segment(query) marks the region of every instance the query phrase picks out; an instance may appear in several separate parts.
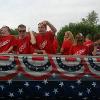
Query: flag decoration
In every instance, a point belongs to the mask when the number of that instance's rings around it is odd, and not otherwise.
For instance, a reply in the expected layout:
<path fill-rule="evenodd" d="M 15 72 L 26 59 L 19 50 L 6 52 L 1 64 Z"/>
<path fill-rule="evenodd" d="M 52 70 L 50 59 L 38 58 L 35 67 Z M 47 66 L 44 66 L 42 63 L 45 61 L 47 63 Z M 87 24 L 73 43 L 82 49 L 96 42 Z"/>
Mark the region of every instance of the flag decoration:
<path fill-rule="evenodd" d="M 14 61 L 17 59 L 13 56 L 9 57 L 11 56 L 0 56 L 0 80 L 5 80 L 12 79 L 14 77 L 18 74 L 18 69 L 17 71 L 18 68 L 17 61 Z"/>
<path fill-rule="evenodd" d="M 54 99 L 58 97 L 59 98 L 64 99 L 72 99 L 79 98 L 77 99 L 87 100 L 90 98 L 94 100 L 99 99 L 100 99 L 100 57 L 98 56 L 87 56 L 81 57 L 57 55 L 33 55 L 35 56 L 29 55 L 0 55 L 0 99 L 11 98 L 16 98 L 20 99 L 25 98 L 49 98 Z"/>

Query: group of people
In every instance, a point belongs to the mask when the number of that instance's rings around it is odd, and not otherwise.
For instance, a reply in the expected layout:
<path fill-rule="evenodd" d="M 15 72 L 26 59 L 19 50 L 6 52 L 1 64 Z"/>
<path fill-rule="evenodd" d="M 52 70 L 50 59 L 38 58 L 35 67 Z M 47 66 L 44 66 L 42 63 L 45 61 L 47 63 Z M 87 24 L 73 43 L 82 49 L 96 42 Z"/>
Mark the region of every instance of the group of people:
<path fill-rule="evenodd" d="M 26 26 L 22 24 L 18 25 L 17 32 L 18 30 L 18 36 L 14 36 L 10 34 L 10 28 L 7 26 L 3 26 L 0 30 L 0 53 L 7 53 L 22 54 L 55 54 L 56 52 L 55 44 L 57 42 L 56 39 L 55 32 L 56 34 L 56 29 L 50 22 L 46 21 L 43 21 L 39 23 L 38 26 L 38 30 L 37 34 L 36 32 L 26 32 Z M 50 31 L 47 31 L 47 27 L 49 27 Z"/>
<path fill-rule="evenodd" d="M 67 31 L 66 33 L 65 31 L 64 38 L 60 52 L 62 53 L 60 54 L 69 55 L 88 55 L 93 56 L 91 55 L 95 56 L 99 56 L 100 54 L 100 34 L 95 34 L 94 39 L 94 41 L 90 35 L 87 35 L 85 38 L 82 33 L 78 33 L 75 37 L 75 39 L 73 35 L 70 31 Z"/>
<path fill-rule="evenodd" d="M 0 53 L 6 53 L 23 54 L 57 54 L 58 44 L 58 42 L 55 34 L 57 30 L 56 29 L 49 21 L 43 21 L 38 24 L 38 32 L 26 32 L 26 26 L 22 24 L 19 25 L 17 29 L 18 33 L 18 36 L 15 36 L 11 35 L 10 30 L 11 29 L 7 26 L 3 26 L 0 30 Z M 78 33 L 74 38 L 73 34 L 69 31 L 68 31 L 64 33 L 64 39 L 60 50 L 60 54 L 65 55 L 96 55 L 100 55 L 100 34 L 96 34 L 95 38 L 94 36 L 95 42 L 94 42 L 87 36 L 85 40 L 84 37 L 82 33 Z M 47 30 L 48 26 L 50 30 L 49 31 Z"/>

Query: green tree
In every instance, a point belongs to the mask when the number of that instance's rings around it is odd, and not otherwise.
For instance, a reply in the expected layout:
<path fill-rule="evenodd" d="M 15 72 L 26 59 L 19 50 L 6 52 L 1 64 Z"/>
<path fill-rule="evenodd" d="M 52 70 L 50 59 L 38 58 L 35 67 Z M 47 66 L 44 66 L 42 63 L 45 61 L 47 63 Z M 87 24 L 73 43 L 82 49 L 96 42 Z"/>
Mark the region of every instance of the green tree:
<path fill-rule="evenodd" d="M 99 22 L 98 15 L 94 10 L 88 14 L 89 15 L 85 17 L 87 18 L 82 18 L 82 21 L 84 24 L 97 25 L 98 20 Z"/>
<path fill-rule="evenodd" d="M 18 35 L 18 33 L 17 29 L 11 29 L 11 32 L 9 32 L 13 35 Z"/>

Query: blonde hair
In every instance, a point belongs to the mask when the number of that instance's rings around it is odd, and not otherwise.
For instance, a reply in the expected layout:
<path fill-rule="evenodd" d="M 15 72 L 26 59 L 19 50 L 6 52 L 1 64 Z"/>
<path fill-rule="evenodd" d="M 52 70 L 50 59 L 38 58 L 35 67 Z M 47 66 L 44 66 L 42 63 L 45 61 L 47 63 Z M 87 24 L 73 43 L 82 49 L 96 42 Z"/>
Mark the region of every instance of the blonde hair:
<path fill-rule="evenodd" d="M 66 31 L 65 34 L 67 33 L 68 34 L 68 38 L 66 39 L 70 39 L 73 43 L 75 42 L 74 37 L 71 31 Z"/>

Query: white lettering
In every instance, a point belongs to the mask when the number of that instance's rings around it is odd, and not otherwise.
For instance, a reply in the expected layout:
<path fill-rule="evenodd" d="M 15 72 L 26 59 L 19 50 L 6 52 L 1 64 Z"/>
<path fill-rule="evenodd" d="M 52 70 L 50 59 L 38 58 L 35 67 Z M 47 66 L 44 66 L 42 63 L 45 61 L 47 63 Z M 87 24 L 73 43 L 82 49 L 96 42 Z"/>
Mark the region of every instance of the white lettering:
<path fill-rule="evenodd" d="M 0 47 L 7 45 L 9 42 L 10 44 L 10 40 L 7 40 L 3 42 L 0 42 Z"/>
<path fill-rule="evenodd" d="M 80 50 L 75 53 L 76 55 L 80 55 L 85 53 L 86 49 L 82 49 Z"/>
<path fill-rule="evenodd" d="M 25 43 L 21 45 L 19 49 L 20 53 L 21 52 L 26 48 L 26 43 Z"/>
<path fill-rule="evenodd" d="M 47 45 L 47 41 L 46 40 L 42 42 L 39 47 L 40 47 L 40 49 L 46 48 L 44 47 Z"/>

